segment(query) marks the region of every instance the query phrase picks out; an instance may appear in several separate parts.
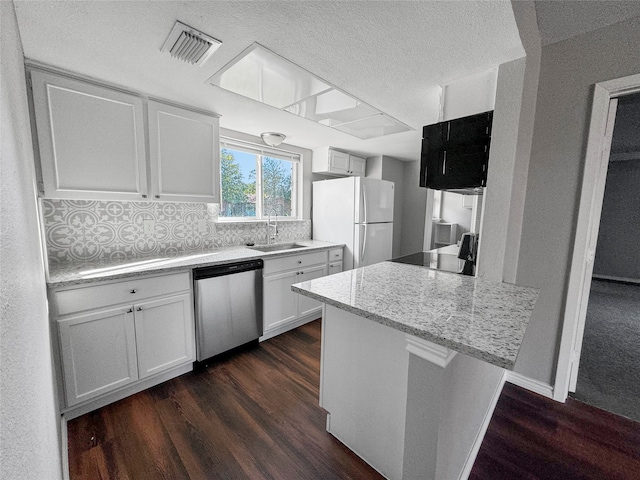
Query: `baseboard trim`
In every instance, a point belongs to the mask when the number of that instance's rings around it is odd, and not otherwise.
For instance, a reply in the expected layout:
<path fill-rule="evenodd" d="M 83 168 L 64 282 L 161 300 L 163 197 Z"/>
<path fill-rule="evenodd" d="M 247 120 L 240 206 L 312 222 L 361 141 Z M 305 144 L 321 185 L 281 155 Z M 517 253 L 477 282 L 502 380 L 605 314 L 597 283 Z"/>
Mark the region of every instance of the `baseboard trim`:
<path fill-rule="evenodd" d="M 470 474 L 481 446 L 501 393 L 507 376 L 505 371 L 504 372 L 495 390 L 488 408 L 486 412 L 471 449 L 467 457 L 465 464 L 459 477 L 459 480 L 467 480 Z"/>
<path fill-rule="evenodd" d="M 506 381 L 520 387 L 524 388 L 533 392 L 551 399 L 554 399 L 554 390 L 552 386 L 546 383 L 536 380 L 530 378 L 516 372 L 508 371 L 506 374 Z"/>
<path fill-rule="evenodd" d="M 68 438 L 67 419 L 62 415 L 60 416 L 61 434 L 61 439 L 62 443 L 61 448 L 62 452 L 62 474 L 64 480 L 70 480 L 69 454 L 68 443 Z"/>
<path fill-rule="evenodd" d="M 636 279 L 623 277 L 611 276 L 605 275 L 593 274 L 592 277 L 594 279 L 613 282 L 619 283 L 632 284 L 640 284 L 640 279 Z"/>
<path fill-rule="evenodd" d="M 190 360 L 190 362 L 173 368 L 167 371 L 147 378 L 121 388 L 122 389 L 95 398 L 63 410 L 62 413 L 65 419 L 68 421 L 109 404 L 127 397 L 173 378 L 189 372 L 193 370 L 193 364 Z"/>
<path fill-rule="evenodd" d="M 322 313 L 316 312 L 318 313 L 311 314 L 280 326 L 264 333 L 259 339 L 259 343 L 269 339 L 286 332 L 310 322 L 318 319 L 322 317 Z"/>

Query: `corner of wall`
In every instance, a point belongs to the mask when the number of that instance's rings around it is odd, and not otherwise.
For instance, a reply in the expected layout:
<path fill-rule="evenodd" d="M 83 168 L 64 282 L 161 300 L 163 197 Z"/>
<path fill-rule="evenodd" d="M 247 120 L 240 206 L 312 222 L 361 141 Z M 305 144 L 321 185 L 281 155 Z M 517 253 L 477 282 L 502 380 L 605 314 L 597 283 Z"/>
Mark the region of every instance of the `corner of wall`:
<path fill-rule="evenodd" d="M 2 392 L 0 444 L 0 462 L 3 478 L 42 478 L 57 479 L 62 477 L 62 457 L 65 451 L 62 447 L 55 389 L 42 248 L 40 242 L 36 196 L 36 182 L 27 97 L 23 53 L 13 1 L 1 1 L 0 8 L 2 54 L 0 94 L 1 98 L 0 125 L 2 140 L 0 144 L 2 169 L 0 221 L 2 225 L 1 274 L 2 317 L 0 339 L 2 366 L 0 373 L 0 388 Z"/>

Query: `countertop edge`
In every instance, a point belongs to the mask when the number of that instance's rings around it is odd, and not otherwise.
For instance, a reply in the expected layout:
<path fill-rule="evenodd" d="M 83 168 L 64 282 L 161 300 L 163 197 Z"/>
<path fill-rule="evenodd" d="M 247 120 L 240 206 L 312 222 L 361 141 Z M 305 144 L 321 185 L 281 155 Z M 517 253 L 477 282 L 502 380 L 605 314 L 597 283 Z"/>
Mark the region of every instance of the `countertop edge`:
<path fill-rule="evenodd" d="M 340 309 L 368 319 L 402 332 L 433 343 L 477 359 L 508 370 L 513 370 L 515 366 L 516 358 L 511 359 L 495 355 L 489 352 L 463 344 L 445 339 L 424 330 L 413 328 L 400 322 L 394 320 L 385 316 L 379 315 L 316 293 L 301 288 L 294 284 L 291 289 L 295 292 L 333 306 Z"/>
<path fill-rule="evenodd" d="M 254 259 L 269 260 L 304 253 L 310 253 L 328 250 L 335 248 L 342 248 L 346 245 L 322 241 L 323 245 L 311 245 L 301 248 L 272 252 L 261 252 L 246 246 L 231 247 L 223 249 L 212 250 L 208 252 L 194 252 L 189 254 L 172 257 L 169 261 L 178 265 L 147 265 L 127 267 L 127 263 L 121 264 L 114 263 L 112 267 L 103 268 L 117 270 L 118 265 L 123 270 L 127 268 L 127 272 L 100 273 L 79 278 L 79 273 L 57 273 L 50 276 L 46 283 L 49 289 L 54 289 L 72 286 L 88 285 L 100 282 L 126 279 L 144 276 L 166 274 L 192 270 L 194 268 L 213 266 Z M 224 254 L 224 258 L 203 261 L 202 256 Z M 166 256 L 161 255 L 141 258 L 140 261 L 146 261 L 153 262 L 155 257 L 159 261 Z M 311 240 L 301 240 L 295 242 L 300 244 L 322 242 Z M 79 263 L 74 266 L 83 268 L 83 264 Z M 87 271 L 92 269 L 88 264 Z"/>

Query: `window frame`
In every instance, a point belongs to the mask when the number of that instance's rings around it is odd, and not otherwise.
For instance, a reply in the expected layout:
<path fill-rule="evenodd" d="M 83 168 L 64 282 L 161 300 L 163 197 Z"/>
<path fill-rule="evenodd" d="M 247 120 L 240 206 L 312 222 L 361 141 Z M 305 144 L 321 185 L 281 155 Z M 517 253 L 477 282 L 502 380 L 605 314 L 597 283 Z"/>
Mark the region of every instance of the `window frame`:
<path fill-rule="evenodd" d="M 221 136 L 219 143 L 220 156 L 223 149 L 237 150 L 256 155 L 256 216 L 248 217 L 229 217 L 218 215 L 218 222 L 257 222 L 266 221 L 268 217 L 263 215 L 263 194 L 262 175 L 263 161 L 265 157 L 292 162 L 291 216 L 278 216 L 278 220 L 291 221 L 301 219 L 302 208 L 299 201 L 303 196 L 303 176 L 302 154 L 284 149 L 276 148 L 235 139 L 230 137 Z M 219 167 L 220 181 L 220 211 L 222 208 L 222 197 L 223 193 L 221 169 L 221 163 Z"/>

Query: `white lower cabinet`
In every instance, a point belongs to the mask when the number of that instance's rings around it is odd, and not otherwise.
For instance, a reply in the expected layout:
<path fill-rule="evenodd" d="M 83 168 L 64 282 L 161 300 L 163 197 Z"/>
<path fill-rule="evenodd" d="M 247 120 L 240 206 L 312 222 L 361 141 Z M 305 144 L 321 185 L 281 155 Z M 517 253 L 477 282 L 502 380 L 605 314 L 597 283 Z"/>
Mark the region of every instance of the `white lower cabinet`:
<path fill-rule="evenodd" d="M 65 391 L 68 406 L 74 405 L 131 383 L 138 379 L 134 317 L 131 307 L 120 307 L 100 310 L 67 318 L 58 321 L 58 328 L 61 350 Z"/>
<path fill-rule="evenodd" d="M 331 275 L 337 273 L 343 272 L 343 247 L 338 249 L 333 249 L 329 251 L 329 255 L 328 274 Z"/>
<path fill-rule="evenodd" d="M 339 273 L 343 271 L 343 264 L 342 260 L 337 262 L 333 262 L 329 263 L 328 270 L 328 274 L 331 275 L 337 273 Z"/>
<path fill-rule="evenodd" d="M 135 327 L 139 376 L 141 379 L 181 364 L 187 362 L 193 361 L 194 356 L 193 345 L 194 334 L 191 322 L 184 320 L 190 318 L 191 306 L 191 295 L 187 293 L 141 303 L 135 306 Z"/>
<path fill-rule="evenodd" d="M 179 273 L 168 275 L 95 285 L 77 288 L 67 288 L 52 293 L 59 343 L 60 370 L 66 400 L 64 408 L 68 409 L 105 396 L 144 381 L 153 383 L 153 376 L 159 377 L 156 383 L 166 380 L 159 374 L 171 374 L 172 369 L 182 366 L 190 367 L 195 358 L 193 308 L 190 273 Z M 92 304 L 99 308 L 91 309 Z"/>
<path fill-rule="evenodd" d="M 299 317 L 302 317 L 314 314 L 321 315 L 322 309 L 322 302 L 312 299 L 308 297 L 295 294 L 298 298 L 298 313 Z M 314 267 L 307 268 L 300 272 L 299 278 L 297 279 L 296 283 L 312 280 L 327 275 L 328 271 L 327 264 L 322 265 L 318 265 Z"/>
<path fill-rule="evenodd" d="M 271 260 L 265 260 L 263 280 L 263 303 L 264 339 L 280 334 L 305 322 L 316 318 L 322 314 L 322 303 L 291 291 L 291 285 L 328 275 L 328 255 L 327 251 L 313 253 L 292 255 Z"/>
<path fill-rule="evenodd" d="M 263 311 L 264 333 L 284 324 L 297 320 L 298 316 L 297 299 L 298 295 L 291 290 L 291 285 L 297 283 L 299 276 L 297 271 L 287 271 L 287 272 L 268 275 L 263 276 Z"/>

